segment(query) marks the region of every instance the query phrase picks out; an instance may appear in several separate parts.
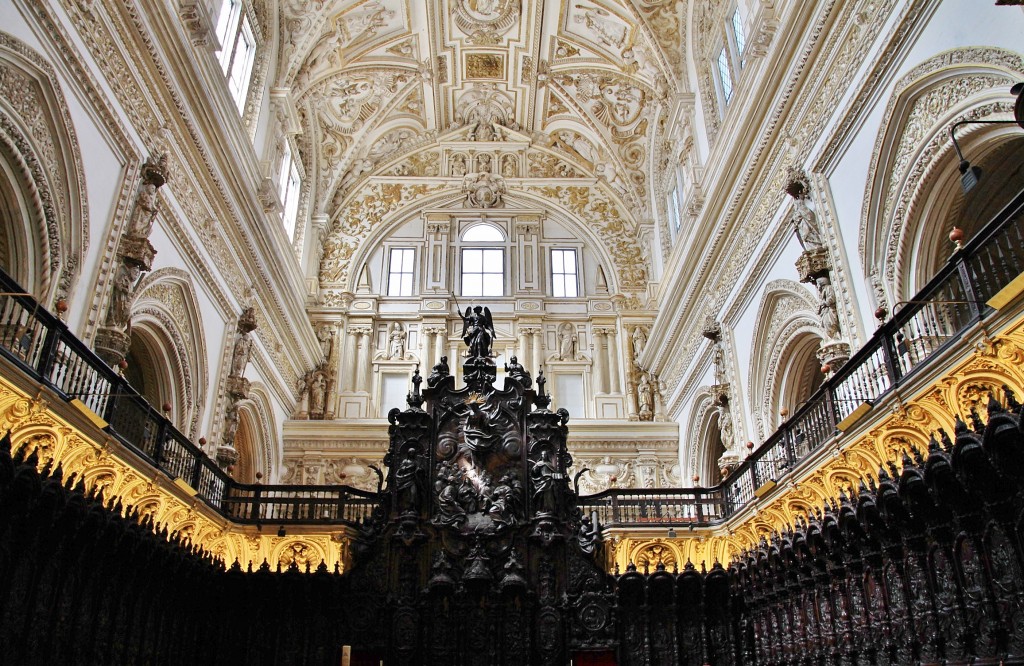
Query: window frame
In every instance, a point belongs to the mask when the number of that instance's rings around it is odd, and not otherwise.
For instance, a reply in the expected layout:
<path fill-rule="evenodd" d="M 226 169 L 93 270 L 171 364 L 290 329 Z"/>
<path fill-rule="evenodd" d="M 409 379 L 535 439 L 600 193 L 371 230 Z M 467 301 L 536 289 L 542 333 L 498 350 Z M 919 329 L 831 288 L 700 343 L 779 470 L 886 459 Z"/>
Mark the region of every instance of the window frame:
<path fill-rule="evenodd" d="M 291 148 L 290 140 L 286 139 L 284 143 L 285 151 L 278 176 L 278 193 L 282 206 L 282 222 L 286 233 L 289 239 L 293 239 L 296 231 L 303 183 L 303 175 L 300 168 L 300 163 L 295 158 L 295 153 Z"/>
<path fill-rule="evenodd" d="M 471 221 L 461 228 L 456 246 L 457 250 L 457 262 L 456 271 L 458 282 L 458 292 L 460 296 L 472 298 L 506 298 L 509 294 L 510 283 L 509 276 L 509 261 L 512 256 L 508 232 L 501 225 L 489 220 Z M 499 250 L 501 254 L 501 267 L 499 271 L 484 271 L 488 264 L 485 256 L 481 254 L 481 273 L 474 272 L 470 275 L 480 275 L 480 293 L 466 293 L 466 254 L 467 250 L 481 251 L 486 250 Z M 464 240 L 473 229 L 485 225 L 498 231 L 502 240 L 494 240 L 490 241 L 482 240 Z M 484 275 L 499 275 L 501 280 L 501 291 L 497 294 L 486 293 Z"/>
<path fill-rule="evenodd" d="M 549 273 L 551 285 L 551 296 L 554 298 L 564 299 L 581 298 L 583 293 L 581 276 L 582 272 L 581 259 L 581 253 L 579 249 L 574 247 L 555 246 L 550 248 L 548 254 L 550 265 L 550 269 Z M 564 272 L 558 273 L 555 272 L 555 260 L 554 258 L 556 253 L 571 253 L 573 260 L 573 273 Z M 571 275 L 574 279 L 573 281 L 576 293 L 571 295 L 564 293 L 558 295 L 556 285 L 559 284 L 558 276 L 562 276 L 562 286 L 564 291 L 565 283 L 565 278 Z M 563 259 L 563 269 L 564 267 L 564 257 Z"/>
<path fill-rule="evenodd" d="M 407 244 L 399 245 L 387 245 L 385 256 L 386 260 L 385 265 L 386 284 L 385 285 L 385 295 L 389 297 L 400 298 L 407 298 L 415 296 L 417 292 L 416 285 L 416 267 L 417 257 L 416 246 Z M 408 272 L 402 271 L 392 271 L 394 254 L 396 251 L 409 252 L 410 264 L 410 269 Z M 409 293 L 392 293 L 393 276 L 409 276 L 408 284 L 409 288 Z"/>
<path fill-rule="evenodd" d="M 244 113 L 246 103 L 248 99 L 257 52 L 259 45 L 254 25 L 246 10 L 244 0 L 223 0 L 217 24 L 217 37 L 220 42 L 220 48 L 217 59 L 225 78 L 229 94 L 234 102 L 240 114 Z M 241 43 L 243 48 L 238 48 Z"/>
<path fill-rule="evenodd" d="M 474 298 L 495 297 L 500 298 L 506 296 L 505 262 L 507 249 L 503 246 L 482 246 L 474 243 L 467 246 L 460 247 L 459 291 L 461 296 Z M 466 264 L 466 255 L 470 252 L 481 252 L 480 263 L 482 271 L 467 274 L 473 276 L 480 275 L 480 293 L 467 293 L 466 288 L 466 279 L 467 275 Z M 487 271 L 488 261 L 485 254 L 488 252 L 498 252 L 501 256 L 501 268 L 496 271 Z M 488 293 L 485 276 L 501 276 L 501 288 L 500 293 Z"/>

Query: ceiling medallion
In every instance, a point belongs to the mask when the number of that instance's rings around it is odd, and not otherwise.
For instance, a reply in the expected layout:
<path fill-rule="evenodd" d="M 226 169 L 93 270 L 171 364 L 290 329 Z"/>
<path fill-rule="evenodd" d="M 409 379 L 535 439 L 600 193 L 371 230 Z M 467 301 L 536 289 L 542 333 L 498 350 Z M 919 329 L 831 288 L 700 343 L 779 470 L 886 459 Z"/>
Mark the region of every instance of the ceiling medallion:
<path fill-rule="evenodd" d="M 483 44 L 494 44 L 500 42 L 499 37 L 510 29 L 514 24 L 519 15 L 520 5 L 519 0 L 453 0 L 453 17 L 456 24 L 465 34 L 469 36 L 472 43 Z"/>

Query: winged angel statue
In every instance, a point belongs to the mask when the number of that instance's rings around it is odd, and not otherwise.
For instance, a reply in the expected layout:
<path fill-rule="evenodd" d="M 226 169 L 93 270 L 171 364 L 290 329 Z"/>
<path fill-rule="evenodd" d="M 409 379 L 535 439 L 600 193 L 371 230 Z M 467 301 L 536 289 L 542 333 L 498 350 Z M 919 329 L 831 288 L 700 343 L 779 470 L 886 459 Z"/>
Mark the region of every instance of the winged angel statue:
<path fill-rule="evenodd" d="M 488 307 L 475 306 L 471 308 L 467 306 L 465 314 L 461 316 L 463 323 L 462 337 L 469 349 L 468 357 L 489 357 L 492 343 L 495 335 L 491 313 Z"/>

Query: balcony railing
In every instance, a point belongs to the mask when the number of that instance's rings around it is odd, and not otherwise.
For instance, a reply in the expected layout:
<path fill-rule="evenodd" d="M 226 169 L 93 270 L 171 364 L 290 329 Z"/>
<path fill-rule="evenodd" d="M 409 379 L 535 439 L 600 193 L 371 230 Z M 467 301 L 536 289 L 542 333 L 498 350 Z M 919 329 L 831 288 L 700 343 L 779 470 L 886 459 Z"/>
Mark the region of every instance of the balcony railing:
<path fill-rule="evenodd" d="M 597 511 L 604 525 L 631 527 L 710 524 L 729 518 L 835 436 L 840 425 L 864 405 L 873 405 L 890 391 L 908 381 L 942 351 L 957 344 L 962 335 L 994 310 L 985 303 L 1024 272 L 1024 195 L 1023 191 L 961 250 L 956 252 L 936 276 L 914 297 L 878 328 L 868 343 L 818 389 L 793 415 L 719 485 L 710 488 L 650 491 L 614 490 L 579 499 L 586 511 Z"/>
<path fill-rule="evenodd" d="M 766 441 L 723 482 L 712 488 L 649 489 L 615 489 L 579 498 L 579 506 L 588 515 L 596 513 L 602 525 L 632 527 L 709 525 L 729 518 L 835 436 L 838 426 L 865 404 L 873 404 L 914 375 L 938 353 L 956 344 L 961 335 L 993 310 L 985 303 L 1024 271 L 1024 191 L 961 250 L 957 252 L 919 294 L 877 329 L 873 337 Z M 28 296 L 21 296 L 21 287 L 0 270 L 0 308 L 0 354 L 69 401 L 75 398 L 108 423 L 109 432 L 152 466 L 188 483 L 211 508 L 238 523 L 357 524 L 369 517 L 379 500 L 377 494 L 345 486 L 240 484 L 232 479 L 121 377 L 70 332 L 65 324 Z"/>
<path fill-rule="evenodd" d="M 69 401 L 76 399 L 109 424 L 106 429 L 129 449 L 173 479 L 180 478 L 189 484 L 207 504 L 228 518 L 241 523 L 312 523 L 355 524 L 369 516 L 377 502 L 376 494 L 345 486 L 268 486 L 237 483 L 155 409 L 123 378 L 71 333 L 63 322 L 40 306 L 32 297 L 19 295 L 24 289 L 0 271 L 0 305 L 0 352 L 24 371 Z"/>

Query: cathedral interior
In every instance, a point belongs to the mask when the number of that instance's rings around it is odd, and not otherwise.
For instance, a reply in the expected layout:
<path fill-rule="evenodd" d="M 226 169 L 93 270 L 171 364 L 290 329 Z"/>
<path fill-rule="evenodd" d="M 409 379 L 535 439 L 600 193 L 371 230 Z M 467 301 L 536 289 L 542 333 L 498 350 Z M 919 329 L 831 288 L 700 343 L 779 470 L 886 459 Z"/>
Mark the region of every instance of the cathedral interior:
<path fill-rule="evenodd" d="M 4 663 L 453 665 L 1024 664 L 1024 52 L 1024 3 L 1007 0 L 137 0 L 11 0 L 0 4 L 0 639 Z"/>

